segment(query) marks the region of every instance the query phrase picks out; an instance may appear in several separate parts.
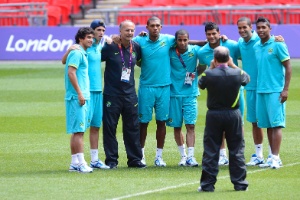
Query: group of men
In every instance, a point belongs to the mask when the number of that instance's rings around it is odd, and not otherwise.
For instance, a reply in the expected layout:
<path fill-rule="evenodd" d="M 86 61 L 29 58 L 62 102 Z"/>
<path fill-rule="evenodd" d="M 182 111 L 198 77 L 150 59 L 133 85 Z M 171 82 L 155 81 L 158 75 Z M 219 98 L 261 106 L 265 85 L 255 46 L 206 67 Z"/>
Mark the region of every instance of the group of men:
<path fill-rule="evenodd" d="M 114 169 L 118 167 L 118 143 L 116 137 L 116 130 L 120 115 L 122 115 L 123 131 L 123 138 L 126 150 L 128 167 L 146 168 L 145 145 L 149 123 L 152 119 L 153 109 L 155 110 L 157 148 L 154 164 L 162 167 L 166 166 L 162 156 L 166 133 L 166 124 L 174 129 L 174 135 L 181 157 L 179 166 L 199 166 L 194 156 L 195 136 L 195 126 L 197 118 L 197 97 L 200 93 L 198 88 L 207 89 L 208 94 L 207 103 L 208 108 L 204 134 L 204 149 L 202 163 L 202 174 L 198 191 L 214 191 L 219 165 L 229 164 L 230 177 L 236 191 L 247 190 L 246 171 L 244 152 L 243 126 L 244 96 L 242 86 L 246 85 L 247 119 L 253 126 L 253 135 L 256 151 L 247 165 L 259 165 L 263 167 L 279 168 L 282 164 L 279 155 L 279 151 L 282 135 L 281 128 L 285 127 L 285 102 L 288 96 L 288 91 L 291 74 L 291 68 L 287 48 L 284 42 L 275 42 L 274 36 L 270 34 L 271 29 L 269 21 L 265 18 L 260 18 L 256 21 L 257 33 L 252 30 L 251 21 L 247 18 L 239 19 L 237 25 L 241 37 L 238 43 L 229 39 L 224 42 L 220 39 L 220 32 L 218 26 L 214 23 L 210 22 L 205 25 L 205 31 L 208 42 L 197 41 L 205 46 L 192 45 L 187 30 L 178 30 L 174 36 L 160 33 L 162 27 L 160 19 L 152 16 L 147 22 L 148 34 L 134 37 L 135 24 L 127 19 L 120 24 L 120 37 L 114 42 L 105 44 L 103 49 L 100 42 L 105 30 L 105 24 L 97 19 L 93 21 L 90 28 L 80 28 L 76 36 L 76 42 L 80 47 L 71 47 L 64 56 L 63 61 L 66 65 L 66 95 L 67 133 L 72 134 L 70 143 L 72 158 L 69 171 L 92 172 L 94 168 Z M 91 162 L 89 167 L 86 162 L 83 155 L 83 133 L 90 126 Z M 98 148 L 99 130 L 103 111 L 103 144 L 106 157 L 105 164 L 98 158 Z M 262 150 L 262 128 L 267 128 L 270 147 L 268 160 L 264 162 Z M 135 91 L 134 68 L 136 64 L 141 67 L 140 81 L 137 95 Z M 103 103 L 101 85 L 101 61 L 106 61 L 104 79 Z M 237 60 L 241 56 L 244 71 L 237 68 Z M 182 128 L 184 122 L 186 129 L 187 154 Z M 228 161 L 224 144 L 225 137 L 229 151 L 229 161 Z M 198 77 L 202 73 L 198 85 Z"/>

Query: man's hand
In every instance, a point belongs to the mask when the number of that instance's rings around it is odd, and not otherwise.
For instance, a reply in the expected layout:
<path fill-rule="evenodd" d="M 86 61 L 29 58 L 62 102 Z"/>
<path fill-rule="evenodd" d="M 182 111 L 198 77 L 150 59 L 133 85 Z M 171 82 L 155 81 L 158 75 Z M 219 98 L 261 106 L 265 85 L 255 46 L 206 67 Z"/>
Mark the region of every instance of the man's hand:
<path fill-rule="evenodd" d="M 111 35 L 111 37 L 112 41 L 116 44 L 121 44 L 121 40 L 120 35 L 114 34 L 115 35 Z"/>
<path fill-rule="evenodd" d="M 79 102 L 80 106 L 83 106 L 85 104 L 85 100 L 83 95 L 81 94 L 79 94 L 78 97 Z"/>
<path fill-rule="evenodd" d="M 147 36 L 149 34 L 147 32 L 143 31 L 142 31 L 137 35 L 142 36 Z"/>
<path fill-rule="evenodd" d="M 283 90 L 281 93 L 279 99 L 280 97 L 280 102 L 283 103 L 287 100 L 288 96 L 288 91 L 287 90 Z"/>
<path fill-rule="evenodd" d="M 278 42 L 284 42 L 285 41 L 283 37 L 280 35 L 276 36 L 275 37 L 275 41 Z"/>
<path fill-rule="evenodd" d="M 69 52 L 76 49 L 79 50 L 80 50 L 80 45 L 78 44 L 74 44 L 70 46 L 68 50 L 68 52 Z"/>
<path fill-rule="evenodd" d="M 225 35 L 221 35 L 220 37 L 223 43 L 224 42 L 228 40 L 228 37 Z"/>
<path fill-rule="evenodd" d="M 113 42 L 112 38 L 109 37 L 105 37 L 105 41 L 107 44 L 111 44 Z"/>
<path fill-rule="evenodd" d="M 229 67 L 233 68 L 237 68 L 239 67 L 235 65 L 232 58 L 230 56 L 229 59 L 228 63 L 227 63 Z"/>
<path fill-rule="evenodd" d="M 208 68 L 213 69 L 217 67 L 216 64 L 216 63 L 213 59 L 210 63 L 210 67 Z"/>

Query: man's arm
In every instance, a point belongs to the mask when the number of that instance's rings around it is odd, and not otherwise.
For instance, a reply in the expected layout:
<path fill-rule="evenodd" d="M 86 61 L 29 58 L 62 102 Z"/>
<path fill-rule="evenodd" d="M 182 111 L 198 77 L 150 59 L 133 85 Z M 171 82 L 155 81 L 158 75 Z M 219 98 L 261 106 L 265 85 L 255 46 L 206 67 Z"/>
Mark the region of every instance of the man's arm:
<path fill-rule="evenodd" d="M 207 66 L 205 65 L 200 65 L 200 63 L 197 67 L 197 71 L 198 77 L 200 75 L 206 70 Z"/>
<path fill-rule="evenodd" d="M 280 95 L 281 104 L 282 103 L 283 103 L 287 100 L 288 96 L 288 91 L 291 78 L 292 72 L 292 68 L 290 62 L 290 60 L 287 60 L 283 62 L 282 63 L 285 68 L 285 82 L 283 90 Z"/>
<path fill-rule="evenodd" d="M 188 44 L 193 45 L 203 46 L 208 42 L 205 40 L 189 40 Z"/>
<path fill-rule="evenodd" d="M 72 85 L 74 88 L 78 95 L 78 99 L 81 106 L 85 104 L 85 100 L 83 95 L 82 94 L 82 93 L 78 84 L 77 76 L 76 75 L 76 71 L 77 69 L 71 66 L 69 66 L 68 69 L 68 76 Z"/>

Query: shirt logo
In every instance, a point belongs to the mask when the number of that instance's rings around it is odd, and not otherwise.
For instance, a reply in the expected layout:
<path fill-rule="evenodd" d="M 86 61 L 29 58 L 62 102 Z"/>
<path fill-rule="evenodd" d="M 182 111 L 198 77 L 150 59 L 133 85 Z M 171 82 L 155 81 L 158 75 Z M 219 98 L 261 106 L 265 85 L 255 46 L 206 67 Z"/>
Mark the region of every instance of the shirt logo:
<path fill-rule="evenodd" d="M 271 49 L 268 49 L 268 53 L 272 53 L 273 52 L 273 48 L 269 48 Z"/>
<path fill-rule="evenodd" d="M 120 53 L 118 52 L 113 53 L 116 55 Z"/>
<path fill-rule="evenodd" d="M 162 41 L 160 44 L 160 46 L 165 46 L 166 44 L 166 43 Z"/>
<path fill-rule="evenodd" d="M 194 55 L 194 53 L 190 53 L 189 55 L 188 53 L 188 57 L 193 57 Z"/>
<path fill-rule="evenodd" d="M 136 53 L 134 52 L 132 52 L 132 58 L 136 58 Z"/>
<path fill-rule="evenodd" d="M 106 107 L 110 107 L 111 106 L 111 102 L 109 101 L 107 102 L 106 103 Z"/>

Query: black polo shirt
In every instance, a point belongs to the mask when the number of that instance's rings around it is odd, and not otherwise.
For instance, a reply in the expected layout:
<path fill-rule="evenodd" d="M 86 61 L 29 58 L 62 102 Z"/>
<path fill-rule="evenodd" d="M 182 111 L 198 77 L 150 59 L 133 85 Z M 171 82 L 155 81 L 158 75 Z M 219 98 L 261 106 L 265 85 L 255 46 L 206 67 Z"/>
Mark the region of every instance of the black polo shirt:
<path fill-rule="evenodd" d="M 199 88 L 203 89 L 207 88 L 207 106 L 209 110 L 222 110 L 235 109 L 239 108 L 239 94 L 240 89 L 241 85 L 245 86 L 250 80 L 249 75 L 245 73 L 245 72 L 238 68 L 231 68 L 227 66 L 220 66 L 213 69 L 207 69 L 202 75 L 199 81 Z"/>
<path fill-rule="evenodd" d="M 131 71 L 130 78 L 129 82 L 125 82 L 121 81 L 122 70 L 123 66 L 122 61 L 120 50 L 117 44 L 114 43 L 110 44 L 105 44 L 102 50 L 101 60 L 106 62 L 104 76 L 104 88 L 103 93 L 108 95 L 115 96 L 136 94 L 135 88 L 134 71 L 135 63 L 141 59 L 141 49 L 139 45 L 131 40 L 133 49 L 132 56 Z M 126 67 L 128 68 L 129 64 L 130 56 L 130 45 L 126 48 L 122 46 L 122 50 Z"/>

